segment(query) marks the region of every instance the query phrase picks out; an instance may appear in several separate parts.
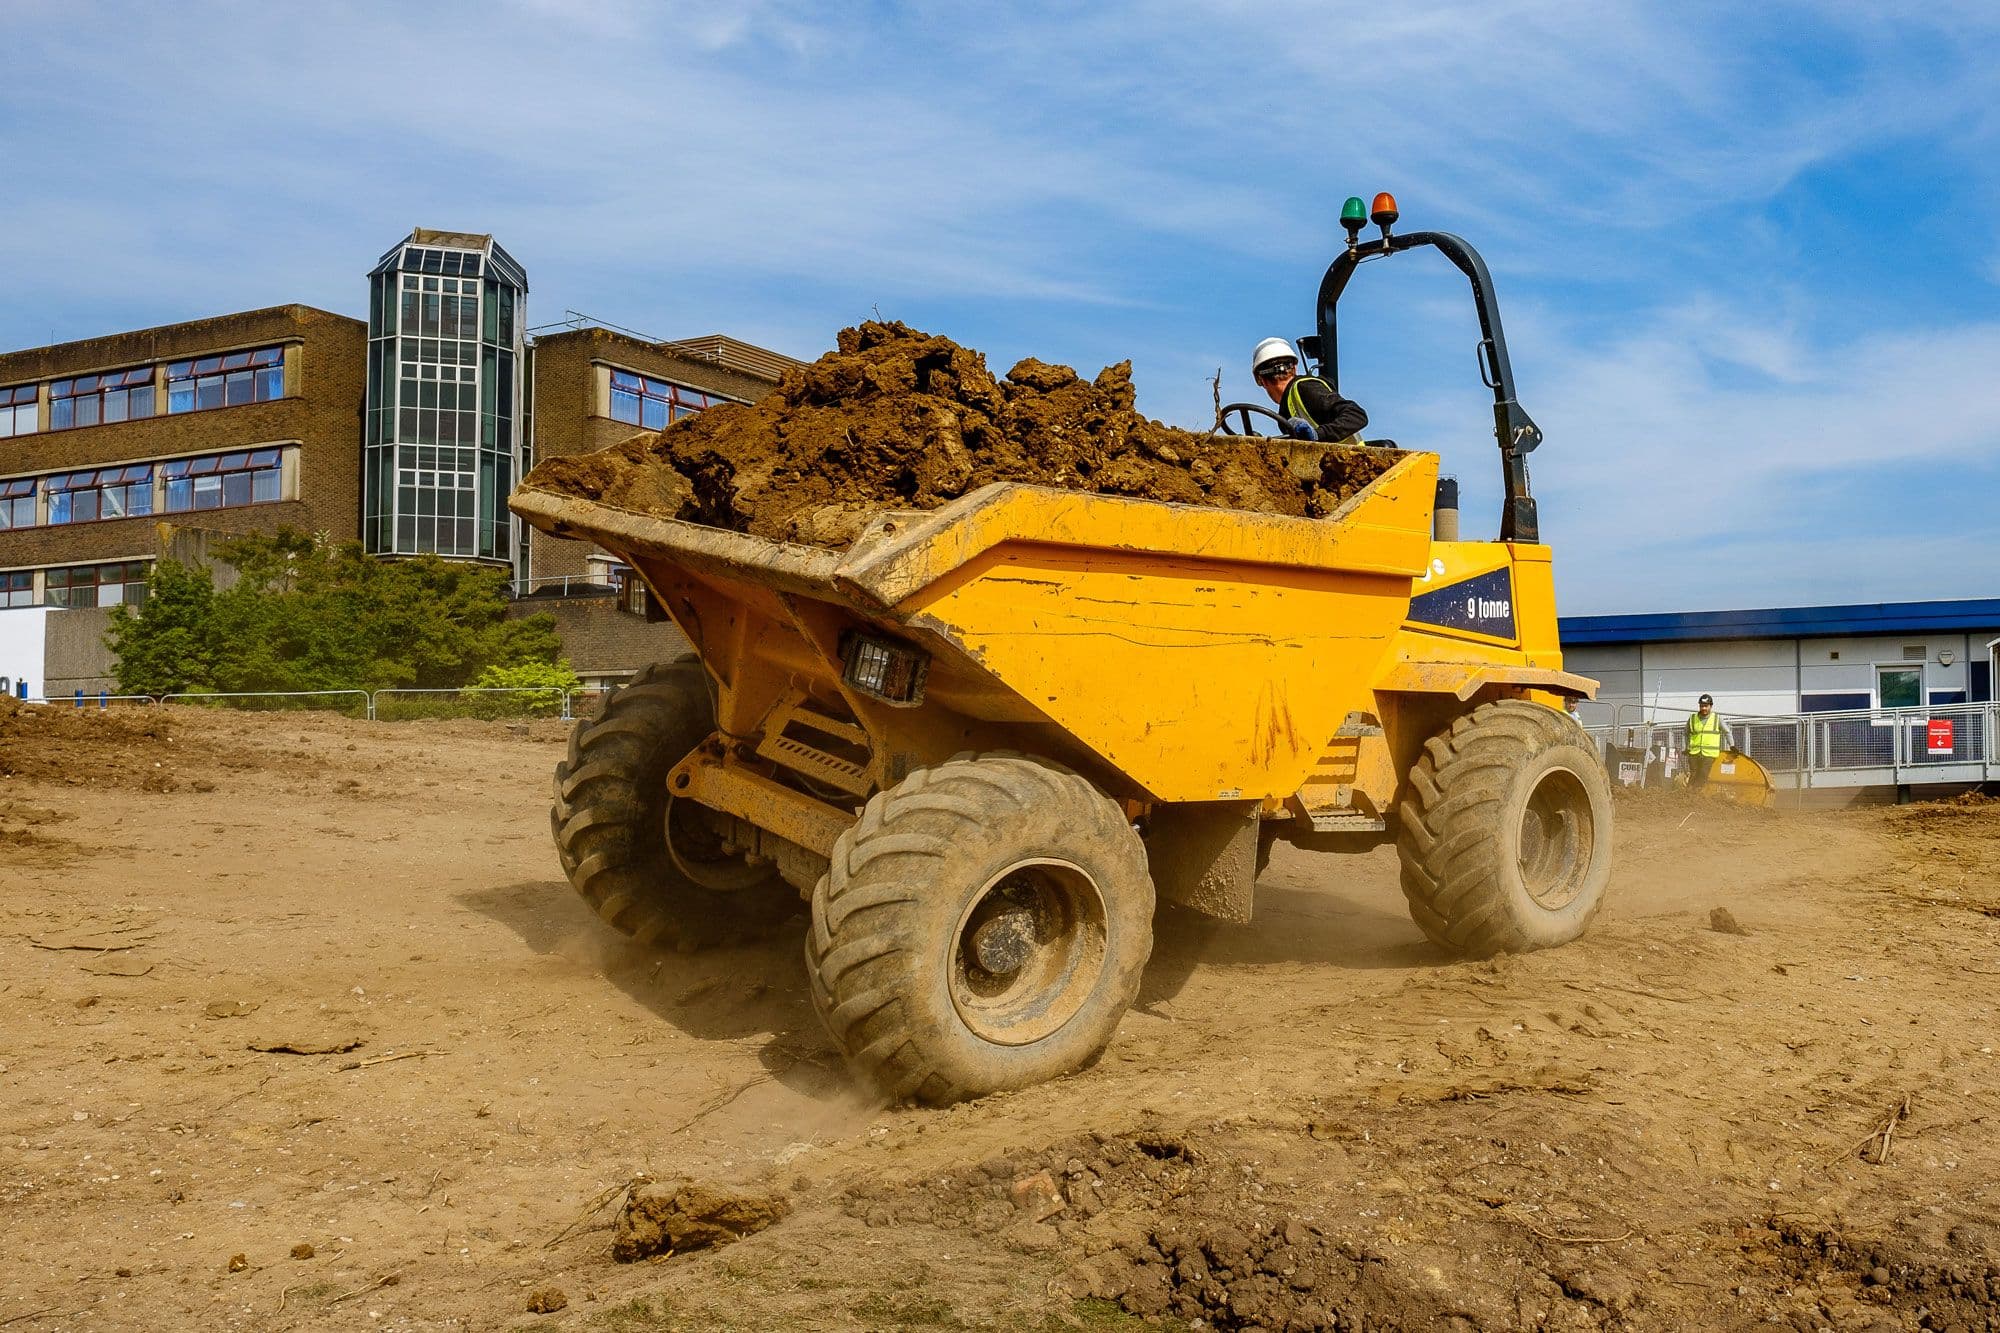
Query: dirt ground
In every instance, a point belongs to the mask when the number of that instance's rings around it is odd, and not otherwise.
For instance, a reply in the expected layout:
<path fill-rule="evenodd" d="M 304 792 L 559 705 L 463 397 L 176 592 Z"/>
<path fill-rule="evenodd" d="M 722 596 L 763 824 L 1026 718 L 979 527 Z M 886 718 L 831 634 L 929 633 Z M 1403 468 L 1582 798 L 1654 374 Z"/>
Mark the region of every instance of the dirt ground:
<path fill-rule="evenodd" d="M 1390 449 L 1300 450 L 1282 441 L 1211 436 L 1170 427 L 1137 414 L 1129 361 L 1107 368 L 1088 382 L 1067 367 L 1027 359 L 996 378 L 978 352 L 898 323 L 870 322 L 841 331 L 836 350 L 786 375 L 776 390 L 753 406 L 721 405 L 599 453 L 544 460 L 523 484 L 638 512 L 679 518 L 781 540 L 844 548 L 874 513 L 886 509 L 933 509 L 994 481 L 1033 482 L 1098 493 L 1300 516 L 1325 517 L 1405 455 Z"/>
<path fill-rule="evenodd" d="M 173 712 L 0 719 L 0 1327 L 7 1329 L 837 1329 L 2000 1328 L 2000 1032 L 2000 802 L 1774 814 L 1668 800 L 1622 803 L 1614 897 L 1586 940 L 1553 952 L 1468 965 L 1437 954 L 1404 917 L 1390 852 L 1313 857 L 1280 848 L 1249 928 L 1166 920 L 1141 1002 L 1099 1066 L 1054 1084 L 943 1111 L 882 1108 L 857 1093 L 815 1026 L 801 974 L 799 926 L 760 948 L 663 958 L 620 942 L 561 883 L 547 838 L 547 781 L 563 735 L 556 723 L 397 723 Z M 781 1196 L 775 1225 L 729 1247 L 624 1265 L 610 1257 L 618 1198 L 638 1175 Z M 1746 934 L 1711 928 L 1718 907 Z"/>

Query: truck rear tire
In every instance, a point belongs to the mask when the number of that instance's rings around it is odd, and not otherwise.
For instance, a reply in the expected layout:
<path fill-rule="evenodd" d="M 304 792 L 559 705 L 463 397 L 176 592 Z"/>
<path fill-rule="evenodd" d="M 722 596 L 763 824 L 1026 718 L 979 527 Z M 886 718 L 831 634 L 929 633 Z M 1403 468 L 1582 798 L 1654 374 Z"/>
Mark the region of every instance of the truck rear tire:
<path fill-rule="evenodd" d="M 938 1105 L 1041 1082 L 1087 1065 L 1102 1052 L 1135 997 L 1152 945 L 1153 887 L 1143 845 L 1119 805 L 1075 773 L 1029 756 L 962 756 L 916 773 L 869 801 L 856 825 L 841 835 L 813 896 L 806 955 L 814 1006 L 852 1067 L 886 1096 Z"/>
<path fill-rule="evenodd" d="M 1559 711 L 1525 700 L 1508 699 L 1484 704 L 1426 743 L 1398 810 L 1402 886 L 1413 918 L 1428 939 L 1454 952 L 1475 958 L 1551 947 L 1578 938 L 1600 906 L 1609 877 L 1612 845 L 1611 796 L 1602 766 L 1578 725 Z"/>
<path fill-rule="evenodd" d="M 562 867 L 575 889 L 608 924 L 642 943 L 685 949 L 710 947 L 764 935 L 798 908 L 797 896 L 769 867 L 754 867 L 714 845 L 713 834 L 690 806 L 671 812 L 666 775 L 714 731 L 713 705 L 699 660 L 690 656 L 644 668 L 608 697 L 597 716 L 576 722 L 566 756 L 555 768 L 551 826 Z M 681 836 L 669 847 L 670 820 Z"/>

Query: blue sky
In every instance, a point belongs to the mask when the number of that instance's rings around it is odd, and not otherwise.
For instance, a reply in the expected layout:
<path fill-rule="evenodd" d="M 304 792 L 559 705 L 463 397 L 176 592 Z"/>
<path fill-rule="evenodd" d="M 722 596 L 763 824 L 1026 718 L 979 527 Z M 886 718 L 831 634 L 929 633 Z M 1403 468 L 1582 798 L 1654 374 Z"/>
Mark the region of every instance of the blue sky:
<path fill-rule="evenodd" d="M 1501 293 L 1522 401 L 1547 434 L 1532 468 L 1566 613 L 2000 595 L 2000 6 L 1939 0 L 1924 6 L 1507 3 L 1281 6 L 1228 3 L 1065 5 L 571 3 L 123 6 L 0 0 L 10 76 L 1 84 L 0 347 L 22 347 L 294 300 L 359 315 L 373 259 L 414 225 L 493 232 L 529 268 L 538 322 L 574 310 L 666 337 L 722 331 L 811 358 L 841 326 L 879 311 L 983 349 L 998 369 L 1030 354 L 1084 369 L 1132 358 L 1142 411 L 1201 427 L 1218 367 L 1227 398 L 1256 398 L 1245 361 L 1259 337 L 1309 332 L 1317 280 L 1338 246 L 1341 199 L 1395 190 L 1409 228 L 1455 230 L 1483 250 Z M 1440 452 L 1466 487 L 1467 535 L 1492 535 L 1499 475 L 1464 283 L 1440 260 L 1420 253 L 1362 271 L 1343 305 L 1343 386 L 1371 411 L 1374 433 Z"/>

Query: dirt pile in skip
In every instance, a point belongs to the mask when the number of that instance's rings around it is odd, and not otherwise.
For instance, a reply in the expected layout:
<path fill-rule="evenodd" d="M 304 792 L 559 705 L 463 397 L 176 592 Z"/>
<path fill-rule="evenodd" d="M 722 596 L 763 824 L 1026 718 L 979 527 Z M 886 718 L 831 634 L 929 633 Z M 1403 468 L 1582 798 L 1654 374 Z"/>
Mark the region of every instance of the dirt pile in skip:
<path fill-rule="evenodd" d="M 933 509 L 994 481 L 1029 482 L 1105 494 L 1295 516 L 1325 517 L 1404 455 L 1392 450 L 1340 449 L 1298 468 L 1288 442 L 1208 435 L 1172 428 L 1137 414 L 1129 361 L 1108 368 L 1088 382 L 1066 367 L 1028 359 L 996 379 L 978 352 L 898 323 L 869 322 L 840 332 L 837 350 L 786 375 L 774 392 L 754 406 L 723 405 L 600 453 L 544 461 L 524 484 L 621 508 L 794 542 L 839 548 L 853 539 L 871 514 L 886 509 Z"/>

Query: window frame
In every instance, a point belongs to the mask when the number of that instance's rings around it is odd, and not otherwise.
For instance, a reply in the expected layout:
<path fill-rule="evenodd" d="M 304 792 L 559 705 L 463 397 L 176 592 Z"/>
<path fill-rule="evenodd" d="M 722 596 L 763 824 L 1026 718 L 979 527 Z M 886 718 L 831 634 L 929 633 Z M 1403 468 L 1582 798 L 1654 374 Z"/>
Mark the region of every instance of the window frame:
<path fill-rule="evenodd" d="M 154 462 L 115 465 L 45 476 L 39 480 L 48 501 L 45 526 L 64 526 L 153 516 Z M 108 492 L 121 493 L 125 507 L 122 512 L 111 514 L 104 513 L 104 495 Z M 86 517 L 75 517 L 78 496 L 94 495 L 91 513 Z M 143 509 L 132 505 L 133 495 L 144 495 Z M 59 497 L 63 505 L 64 517 L 56 517 Z"/>
<path fill-rule="evenodd" d="M 145 602 L 152 560 L 141 557 L 126 560 L 49 568 L 43 571 L 44 604 L 65 609 L 87 609 L 121 605 L 140 606 Z M 94 601 L 80 604 L 69 600 L 69 594 L 80 588 L 91 588 Z M 118 600 L 108 602 L 103 599 L 103 588 L 119 587 Z M 106 580 L 104 573 L 112 570 L 120 571 L 120 577 Z M 75 576 L 87 573 L 92 576 L 89 582 L 79 582 Z M 136 595 L 128 596 L 125 590 L 135 585 L 140 589 Z M 64 595 L 60 600 L 55 595 L 58 591 Z"/>
<path fill-rule="evenodd" d="M 16 531 L 41 525 L 35 504 L 39 493 L 38 478 L 30 476 L 9 478 L 0 481 L 0 531 Z M 24 523 L 15 517 L 24 501 L 27 507 L 27 518 Z"/>
<path fill-rule="evenodd" d="M 236 450 L 164 460 L 157 465 L 164 484 L 160 513 L 195 513 L 284 502 L 282 474 L 285 446 L 273 445 L 249 450 Z M 230 499 L 230 478 L 250 477 L 247 498 Z M 207 488 L 202 484 L 212 477 L 218 503 L 207 505 L 196 503 Z M 270 495 L 259 497 L 256 492 L 265 478 L 269 478 Z M 177 493 L 185 493 L 190 502 L 185 507 L 174 504 Z"/>
<path fill-rule="evenodd" d="M 1924 709 L 1928 681 L 1927 662 L 1902 659 L 1874 663 L 1871 684 L 1872 711 L 1878 714 L 1891 709 Z M 1916 679 L 1915 703 L 1890 705 L 1884 702 L 1883 680 L 1885 673 L 1901 673 L 1914 675 Z M 1876 726 L 1894 726 L 1895 719 L 1877 716 L 1871 719 Z"/>
<path fill-rule="evenodd" d="M 17 438 L 27 435 L 40 433 L 39 418 L 40 387 L 38 383 L 0 387 L 0 439 Z M 24 430 L 20 425 L 20 416 L 25 409 L 29 423 Z"/>
<path fill-rule="evenodd" d="M 0 610 L 35 606 L 35 570 L 0 570 Z M 18 594 L 22 600 L 15 600 Z"/>
<path fill-rule="evenodd" d="M 145 365 L 66 378 L 50 382 L 50 431 L 85 428 L 149 419 L 157 415 L 157 378 L 154 365 Z M 82 421 L 76 419 L 83 403 L 91 403 L 92 420 Z M 122 414 L 114 418 L 107 414 L 114 397 L 123 403 Z M 134 412 L 135 396 L 143 393 L 144 412 Z"/>
<path fill-rule="evenodd" d="M 607 409 L 608 419 L 636 426 L 643 430 L 658 430 L 724 402 L 735 401 L 712 392 L 613 366 L 606 366 L 609 373 Z M 629 418 L 618 414 L 620 394 L 635 400 L 635 415 Z M 647 406 L 657 403 L 664 418 L 657 425 L 647 422 Z M 700 399 L 695 403 L 687 398 Z"/>
<path fill-rule="evenodd" d="M 279 344 L 180 360 L 166 365 L 166 415 L 180 415 L 279 400 L 286 396 L 285 345 Z M 234 381 L 246 385 L 249 396 L 233 402 L 228 397 Z M 212 387 L 216 401 L 201 401 Z M 185 395 L 184 405 L 176 406 L 176 395 Z"/>

